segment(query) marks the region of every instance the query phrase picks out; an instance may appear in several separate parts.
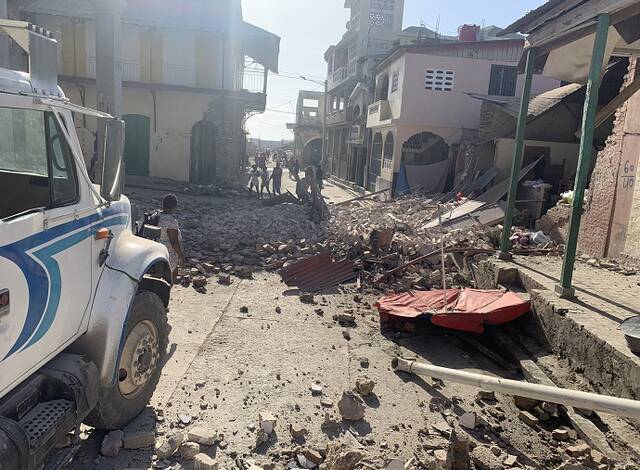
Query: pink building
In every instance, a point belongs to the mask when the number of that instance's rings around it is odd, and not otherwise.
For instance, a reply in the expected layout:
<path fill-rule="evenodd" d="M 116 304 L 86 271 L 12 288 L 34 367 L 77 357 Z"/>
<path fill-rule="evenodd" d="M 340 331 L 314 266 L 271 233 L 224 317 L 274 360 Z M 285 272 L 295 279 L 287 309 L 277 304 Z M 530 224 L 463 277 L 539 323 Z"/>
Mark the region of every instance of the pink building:
<path fill-rule="evenodd" d="M 367 188 L 372 191 L 394 186 L 402 167 L 413 181 L 424 179 L 424 190 L 441 191 L 447 189 L 457 171 L 455 164 L 461 144 L 475 141 L 480 124 L 481 102 L 467 95 L 471 93 L 501 97 L 519 95 L 523 81 L 518 76 L 517 67 L 524 45 L 524 39 L 505 39 L 471 42 L 459 42 L 436 45 L 407 45 L 396 48 L 376 67 L 375 100 L 368 108 L 367 127 L 371 130 L 372 142 L 368 168 Z M 536 76 L 533 82 L 533 95 L 558 87 L 559 80 Z"/>

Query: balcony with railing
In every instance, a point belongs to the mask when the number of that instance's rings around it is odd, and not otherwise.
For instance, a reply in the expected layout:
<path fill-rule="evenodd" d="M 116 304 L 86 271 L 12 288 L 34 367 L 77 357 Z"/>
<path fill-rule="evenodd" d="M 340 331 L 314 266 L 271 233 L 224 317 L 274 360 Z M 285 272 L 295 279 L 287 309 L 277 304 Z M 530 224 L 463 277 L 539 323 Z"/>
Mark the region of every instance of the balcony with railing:
<path fill-rule="evenodd" d="M 354 57 L 345 65 L 337 69 L 329 75 L 328 84 L 328 89 L 331 90 L 336 87 L 347 81 L 347 80 L 357 78 L 357 59 L 358 58 Z"/>
<path fill-rule="evenodd" d="M 141 64 L 136 61 L 126 60 L 122 60 L 122 81 L 140 81 L 141 77 Z M 96 57 L 86 57 L 86 74 L 88 78 L 96 78 Z"/>
<path fill-rule="evenodd" d="M 366 130 L 363 125 L 352 125 L 350 131 L 349 137 L 348 139 L 348 143 L 357 145 L 361 145 L 365 143 L 365 138 Z"/>
<path fill-rule="evenodd" d="M 327 125 L 331 126 L 334 125 L 338 125 L 346 123 L 352 120 L 352 111 L 351 107 L 346 109 L 332 111 L 327 114 Z"/>
<path fill-rule="evenodd" d="M 371 128 L 384 123 L 392 119 L 393 117 L 390 104 L 388 100 L 381 100 L 371 104 L 368 108 L 367 127 Z"/>

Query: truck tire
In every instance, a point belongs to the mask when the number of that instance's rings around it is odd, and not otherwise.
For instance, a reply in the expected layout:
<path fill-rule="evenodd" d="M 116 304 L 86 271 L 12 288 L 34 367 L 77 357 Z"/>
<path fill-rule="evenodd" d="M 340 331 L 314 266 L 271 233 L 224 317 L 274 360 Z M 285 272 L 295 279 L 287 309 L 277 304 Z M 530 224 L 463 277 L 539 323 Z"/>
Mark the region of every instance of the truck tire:
<path fill-rule="evenodd" d="M 115 386 L 100 389 L 97 405 L 84 422 L 94 427 L 107 430 L 119 429 L 125 426 L 142 411 L 149 402 L 157 386 L 166 357 L 166 351 L 170 329 L 167 320 L 165 307 L 157 294 L 147 291 L 141 291 L 136 296 L 131 307 L 131 311 L 126 325 L 122 349 L 117 365 Z"/>

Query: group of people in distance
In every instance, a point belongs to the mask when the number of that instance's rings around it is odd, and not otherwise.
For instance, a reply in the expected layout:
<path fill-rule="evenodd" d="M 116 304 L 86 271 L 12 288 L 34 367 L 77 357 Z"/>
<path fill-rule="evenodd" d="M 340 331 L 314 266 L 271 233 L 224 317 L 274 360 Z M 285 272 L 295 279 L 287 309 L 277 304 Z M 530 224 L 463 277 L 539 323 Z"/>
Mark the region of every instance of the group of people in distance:
<path fill-rule="evenodd" d="M 282 194 L 282 187 L 283 165 L 287 167 L 289 171 L 289 178 L 296 182 L 296 195 L 301 203 L 308 203 L 310 199 L 311 181 L 315 182 L 320 191 L 323 187 L 323 172 L 320 165 L 307 167 L 303 177 L 300 177 L 300 165 L 297 159 L 293 158 L 287 158 L 285 154 L 276 153 L 274 156 L 275 166 L 270 174 L 268 169 L 269 153 L 265 152 L 256 154 L 255 158 L 255 162 L 249 170 L 249 184 L 248 188 L 251 194 L 253 194 L 254 188 L 258 198 L 263 200 L 265 189 L 269 198 Z"/>

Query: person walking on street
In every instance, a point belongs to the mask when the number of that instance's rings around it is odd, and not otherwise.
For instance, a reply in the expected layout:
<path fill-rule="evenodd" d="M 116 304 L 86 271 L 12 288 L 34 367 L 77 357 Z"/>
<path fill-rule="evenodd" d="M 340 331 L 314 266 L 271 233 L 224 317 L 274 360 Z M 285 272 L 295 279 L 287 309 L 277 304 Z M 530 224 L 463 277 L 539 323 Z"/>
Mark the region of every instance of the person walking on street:
<path fill-rule="evenodd" d="M 161 230 L 160 243 L 164 244 L 168 251 L 170 268 L 172 272 L 174 282 L 178 272 L 178 267 L 184 264 L 185 257 L 182 245 L 182 237 L 177 220 L 173 214 L 178 210 L 178 198 L 173 194 L 168 194 L 163 198 L 162 205 L 162 210 L 158 217 L 158 226 Z"/>
<path fill-rule="evenodd" d="M 249 174 L 250 178 L 249 189 L 251 195 L 253 191 L 254 186 L 258 197 L 260 197 L 259 186 L 260 177 L 260 173 L 256 164 L 254 164 Z"/>
<path fill-rule="evenodd" d="M 260 169 L 260 179 L 261 177 L 260 191 L 259 198 L 263 200 L 263 192 L 266 188 L 267 193 L 270 199 L 271 197 L 271 193 L 269 187 L 269 183 L 270 179 L 269 174 L 266 168 L 267 167 Z"/>
<path fill-rule="evenodd" d="M 298 159 L 294 159 L 292 163 L 290 174 L 290 178 L 294 181 L 298 181 L 300 179 L 299 176 L 299 164 L 297 160 Z"/>
<path fill-rule="evenodd" d="M 274 168 L 271 176 L 271 180 L 273 180 L 273 192 L 274 196 L 276 195 L 280 195 L 281 193 L 282 176 L 283 172 L 281 165 L 280 167 L 280 162 L 277 162 L 275 168 Z"/>
<path fill-rule="evenodd" d="M 324 176 L 322 168 L 320 164 L 319 163 L 316 167 L 316 179 L 318 187 L 321 191 L 323 188 L 323 180 Z"/>

